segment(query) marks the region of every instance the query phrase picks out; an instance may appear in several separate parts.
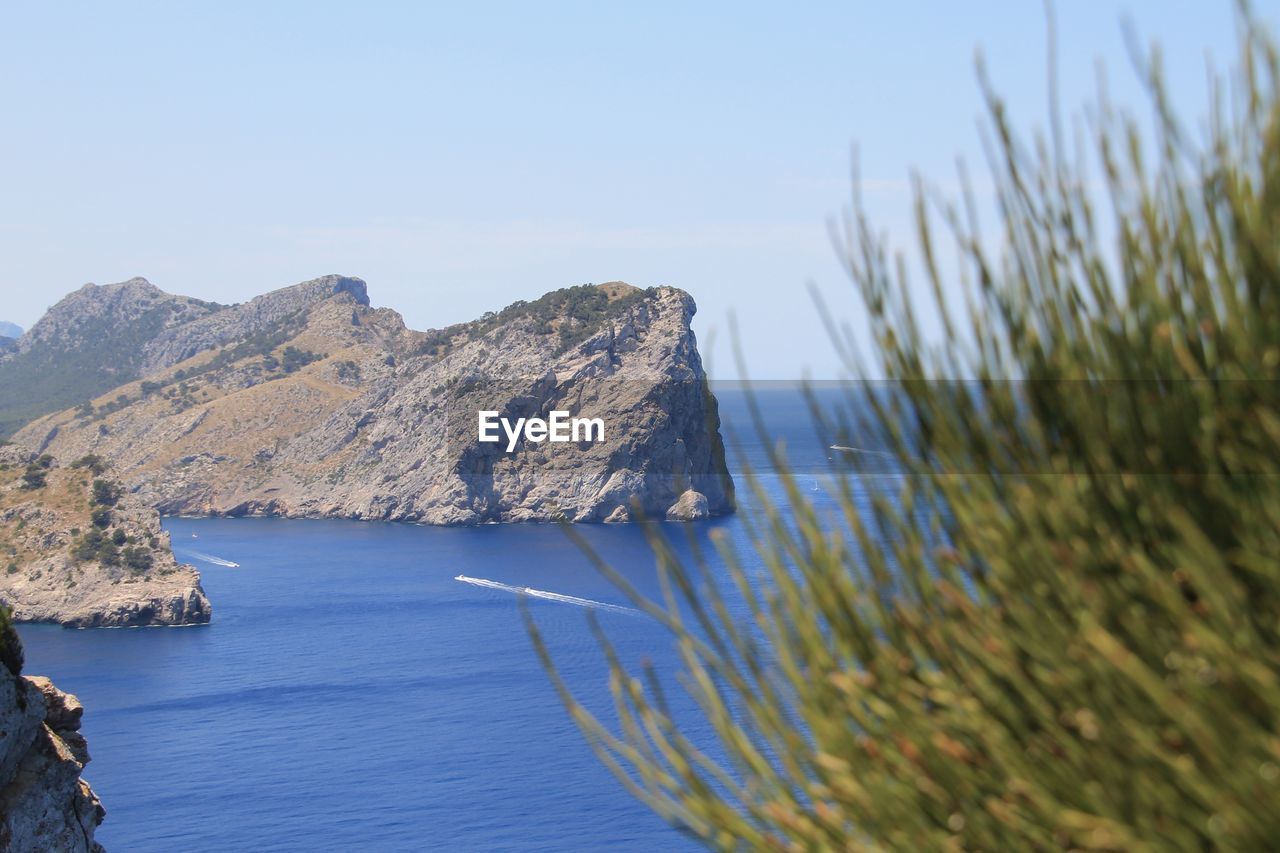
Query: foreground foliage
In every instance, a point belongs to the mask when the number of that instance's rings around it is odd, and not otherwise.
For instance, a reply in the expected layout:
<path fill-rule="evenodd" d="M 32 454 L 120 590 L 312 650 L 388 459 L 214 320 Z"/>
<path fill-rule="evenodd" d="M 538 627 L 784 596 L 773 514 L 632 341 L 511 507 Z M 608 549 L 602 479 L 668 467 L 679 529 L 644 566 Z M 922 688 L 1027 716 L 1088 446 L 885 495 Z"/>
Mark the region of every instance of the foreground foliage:
<path fill-rule="evenodd" d="M 672 629 L 687 668 L 687 682 L 719 741 L 692 743 L 669 718 L 656 674 L 633 675 L 609 652 L 620 728 L 607 727 L 559 689 L 599 754 L 658 814 L 719 848 L 1266 849 L 1280 837 L 1280 716 L 1280 123 L 1276 57 L 1270 43 L 1247 23 L 1240 67 L 1225 98 L 1219 88 L 1206 141 L 1196 142 L 1173 118 L 1154 60 L 1149 81 L 1157 116 L 1155 144 L 1104 104 L 1093 129 L 1113 215 L 1103 240 L 1083 158 L 1067 155 L 1058 131 L 1027 146 L 1014 135 L 1000 101 L 991 97 L 991 156 L 1001 217 L 1003 253 L 985 251 L 970 211 L 940 208 L 962 254 L 963 303 L 945 295 L 926 203 L 919 202 L 921 265 L 932 286 L 945 342 L 929 346 L 902 272 L 858 209 L 845 230 L 845 258 L 868 308 L 882 369 L 898 382 L 892 393 L 867 395 L 837 429 L 852 440 L 878 440 L 894 458 L 900 477 L 842 474 L 835 479 L 840 514 L 821 514 L 785 469 L 786 500 L 779 506 L 749 474 L 760 512 L 750 520 L 758 572 L 722 542 L 719 563 L 681 564 L 659 533 L 651 538 L 671 596 L 645 608 Z M 882 490 L 868 510 L 856 501 L 860 486 Z M 858 362 L 852 342 L 837 332 L 851 364 Z"/>

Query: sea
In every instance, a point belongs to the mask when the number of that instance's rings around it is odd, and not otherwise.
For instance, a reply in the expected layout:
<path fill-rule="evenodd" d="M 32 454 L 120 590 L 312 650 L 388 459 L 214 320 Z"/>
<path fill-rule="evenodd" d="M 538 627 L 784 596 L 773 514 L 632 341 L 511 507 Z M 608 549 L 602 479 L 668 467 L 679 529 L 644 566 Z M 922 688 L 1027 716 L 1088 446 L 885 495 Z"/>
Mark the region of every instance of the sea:
<path fill-rule="evenodd" d="M 716 755 L 715 737 L 679 682 L 680 662 L 668 631 L 629 602 L 556 524 L 527 524 L 454 528 L 332 520 L 167 518 L 177 557 L 196 566 L 215 609 L 213 623 L 204 627 L 76 631 L 45 625 L 21 625 L 28 673 L 47 675 L 86 706 L 83 729 L 93 758 L 84 773 L 108 811 L 96 837 L 110 851 L 598 851 L 695 850 L 696 843 L 652 813 L 599 761 L 565 709 L 536 655 L 520 611 L 525 600 L 568 687 L 607 724 L 614 721 L 607 666 L 588 619 L 591 612 L 628 667 L 650 664 L 663 676 L 674 712 L 690 737 Z M 783 498 L 768 448 L 781 441 L 804 489 L 823 503 L 834 452 L 812 424 L 807 400 L 792 386 L 766 386 L 753 391 L 764 429 L 752 419 L 745 389 L 717 388 L 741 504 L 738 515 L 687 525 L 661 525 L 677 553 L 710 550 L 712 533 L 719 530 L 744 554 L 751 554 L 745 523 L 759 507 L 741 472 L 750 464 L 768 496 Z M 652 551 L 636 525 L 581 525 L 576 530 L 637 588 L 651 596 L 660 594 Z"/>

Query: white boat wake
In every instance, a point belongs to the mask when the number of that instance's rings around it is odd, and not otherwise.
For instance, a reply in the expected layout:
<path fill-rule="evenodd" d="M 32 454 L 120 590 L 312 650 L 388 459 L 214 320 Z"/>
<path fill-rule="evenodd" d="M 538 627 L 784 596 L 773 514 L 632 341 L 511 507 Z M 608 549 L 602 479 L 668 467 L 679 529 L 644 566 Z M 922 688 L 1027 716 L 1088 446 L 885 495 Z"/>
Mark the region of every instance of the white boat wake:
<path fill-rule="evenodd" d="M 896 458 L 893 454 L 886 452 L 874 450 L 870 450 L 843 445 L 831 445 L 828 449 L 849 453 L 854 453 L 866 455 L 874 455 L 892 459 Z"/>
<path fill-rule="evenodd" d="M 198 560 L 210 563 L 216 565 L 235 568 L 240 567 L 239 563 L 211 555 L 196 551 L 184 550 L 180 552 L 182 555 L 192 557 Z"/>
<path fill-rule="evenodd" d="M 458 575 L 455 580 L 475 586 L 526 595 L 534 598 L 608 611 L 636 615 L 642 614 L 639 610 L 629 607 L 525 587 L 506 584 L 490 580 Z"/>

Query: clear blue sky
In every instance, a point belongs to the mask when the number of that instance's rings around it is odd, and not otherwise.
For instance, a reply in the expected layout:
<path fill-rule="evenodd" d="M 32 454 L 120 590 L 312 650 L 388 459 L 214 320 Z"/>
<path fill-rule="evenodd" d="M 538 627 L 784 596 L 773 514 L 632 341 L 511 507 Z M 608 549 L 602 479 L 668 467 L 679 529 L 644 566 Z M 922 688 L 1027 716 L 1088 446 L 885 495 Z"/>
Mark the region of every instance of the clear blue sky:
<path fill-rule="evenodd" d="M 859 307 L 833 258 L 824 221 L 846 204 L 850 144 L 858 143 L 872 213 L 905 245 L 910 237 L 906 183 L 911 167 L 946 182 L 958 154 L 977 164 L 975 48 L 985 51 L 994 80 L 1025 128 L 1042 123 L 1045 113 L 1044 13 L 1037 2 L 619 3 L 170 2 L 9 4 L 0 36 L 0 97 L 7 126 L 0 136 L 0 317 L 29 327 L 50 304 L 88 280 L 105 284 L 140 274 L 166 290 L 229 303 L 331 271 L 366 278 L 374 304 L 397 308 L 412 327 L 442 326 L 566 284 L 615 280 L 685 287 L 699 301 L 698 334 L 717 333 L 711 360 L 716 375 L 734 375 L 725 332 L 730 311 L 738 317 L 753 376 L 775 378 L 836 375 L 836 365 L 804 286 L 817 281 L 843 315 L 856 316 Z M 1125 15 L 1166 50 L 1172 90 L 1194 116 L 1203 106 L 1206 56 L 1226 64 L 1236 44 L 1230 0 L 1059 1 L 1062 98 L 1069 107 L 1090 99 L 1101 60 L 1117 100 L 1139 103 L 1119 24 Z M 1255 3 L 1257 13 L 1276 28 L 1280 3 Z"/>

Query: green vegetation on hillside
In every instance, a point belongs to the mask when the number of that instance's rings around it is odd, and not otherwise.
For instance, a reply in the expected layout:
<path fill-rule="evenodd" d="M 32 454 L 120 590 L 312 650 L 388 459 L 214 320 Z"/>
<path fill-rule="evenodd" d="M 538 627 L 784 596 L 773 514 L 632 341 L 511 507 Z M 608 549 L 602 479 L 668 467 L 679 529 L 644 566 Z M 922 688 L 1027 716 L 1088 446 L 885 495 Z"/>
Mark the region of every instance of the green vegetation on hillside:
<path fill-rule="evenodd" d="M 67 552 L 75 562 L 95 562 L 136 575 L 146 574 L 154 568 L 156 554 L 161 551 L 161 540 L 138 521 L 138 514 L 119 507 L 125 490 L 118 481 L 102 475 L 108 471 L 102 459 L 90 453 L 67 466 L 59 466 L 51 456 L 43 455 L 27 465 L 0 463 L 0 550 L 7 576 L 25 572 L 33 580 L 41 578 L 41 570 L 32 567 L 48 554 L 52 542 L 65 537 Z M 41 485 L 35 490 L 26 484 L 33 469 L 40 472 Z M 75 586 L 75 579 L 68 575 L 68 585 Z"/>
<path fill-rule="evenodd" d="M 602 328 L 605 322 L 623 315 L 637 304 L 656 295 L 656 288 L 633 289 L 612 298 L 601 286 L 585 284 L 552 291 L 533 301 L 518 300 L 497 312 L 487 312 L 477 320 L 427 332 L 428 337 L 419 348 L 419 354 L 442 355 L 449 353 L 456 339 L 476 340 L 497 328 L 517 320 L 528 319 L 533 320 L 532 333 L 540 335 L 559 334 L 558 351 L 563 352 L 589 338 Z"/>
<path fill-rule="evenodd" d="M 91 506 L 90 515 L 92 526 L 82 534 L 74 530 L 70 551 L 73 558 L 81 562 L 98 562 L 111 567 L 123 565 L 136 573 L 144 573 L 152 567 L 154 544 L 144 545 L 139 542 L 122 527 L 118 526 L 107 532 L 116 521 L 112 508 L 119 502 L 123 490 L 118 482 L 100 477 L 93 480 L 89 492 Z M 90 454 L 73 463 L 73 468 L 86 468 L 98 474 L 102 468 L 99 458 Z"/>
<path fill-rule="evenodd" d="M 136 573 L 144 573 L 152 568 L 153 563 L 152 548 L 141 544 L 135 544 L 134 538 L 122 528 L 116 527 L 112 534 L 108 535 L 101 529 L 95 526 L 74 539 L 70 547 L 72 558 L 80 562 L 98 562 L 108 567 L 123 566 Z"/>
<path fill-rule="evenodd" d="M 74 469 L 86 469 L 95 476 L 104 473 L 106 469 L 106 463 L 101 457 L 96 454 L 86 454 L 73 462 L 70 466 Z"/>
<path fill-rule="evenodd" d="M 44 454 L 26 466 L 22 476 L 23 488 L 30 490 L 43 489 L 47 481 L 47 472 L 53 461 L 51 456 Z"/>
<path fill-rule="evenodd" d="M 27 352 L 16 353 L 0 362 L 0 438 L 7 437 L 28 422 L 48 413 L 79 405 L 120 385 L 137 379 L 144 346 L 163 330 L 178 305 L 171 302 L 163 302 L 125 323 L 108 316 L 86 316 L 76 327 L 72 338 L 64 341 L 35 343 Z M 201 303 L 212 308 L 212 303 Z"/>
<path fill-rule="evenodd" d="M 325 357 L 321 354 L 300 349 L 290 344 L 283 349 L 278 359 L 272 354 L 265 355 L 262 362 L 263 368 L 269 372 L 281 371 L 286 374 L 295 372 L 309 364 Z"/>
<path fill-rule="evenodd" d="M 264 380 L 276 379 L 297 371 L 306 365 L 324 358 L 324 354 L 304 350 L 287 343 L 299 334 L 306 325 L 307 312 L 302 309 L 240 340 L 220 349 L 211 357 L 194 365 L 138 383 L 138 396 L 121 393 L 111 400 L 96 407 L 87 401 L 76 410 L 77 417 L 101 419 L 142 399 L 158 395 L 169 399 L 173 412 L 185 411 L 199 403 L 194 393 L 200 388 L 199 380 L 212 377 L 235 365 L 243 366 Z M 240 363 L 260 359 L 245 366 Z M 283 346 L 278 358 L 274 353 Z"/>
<path fill-rule="evenodd" d="M 0 663 L 14 676 L 21 675 L 24 664 L 24 650 L 19 636 L 13 623 L 11 610 L 0 603 Z"/>
<path fill-rule="evenodd" d="M 894 393 L 858 398 L 843 432 L 884 443 L 902 476 L 874 476 L 854 453 L 831 487 L 836 511 L 823 510 L 775 452 L 787 498 L 780 504 L 749 474 L 759 512 L 747 517 L 755 553 L 748 560 L 719 538 L 722 563 L 680 561 L 660 531 L 650 530 L 667 597 L 662 605 L 632 597 L 671 630 L 687 670 L 682 678 L 716 737 L 698 742 L 669 714 L 659 673 L 632 674 L 606 641 L 618 725 L 603 723 L 555 682 L 598 754 L 652 809 L 712 847 L 728 850 L 1270 850 L 1280 833 L 1280 388 L 1280 70 L 1272 44 L 1250 25 L 1234 87 L 1222 87 L 1203 142 L 1176 123 L 1154 62 L 1149 79 L 1158 136 L 1144 140 L 1138 123 L 1103 106 L 1096 117 L 1096 151 L 1113 215 L 1099 217 L 1090 171 L 1054 134 L 1027 146 L 1015 135 L 1002 102 L 990 97 L 992 162 L 1004 244 L 989 252 L 969 209 L 940 206 L 963 262 L 960 278 L 942 275 L 926 192 L 918 191 L 920 259 L 933 300 L 922 299 L 859 207 L 849 222 L 843 256 L 866 305 L 882 372 L 898 382 Z M 920 319 L 928 310 L 943 319 L 943 341 L 926 340 Z M 835 333 L 852 371 L 866 375 L 853 342 Z M 529 617 L 543 662 L 555 669 Z M 748 616 L 731 618 L 728 595 Z"/>

